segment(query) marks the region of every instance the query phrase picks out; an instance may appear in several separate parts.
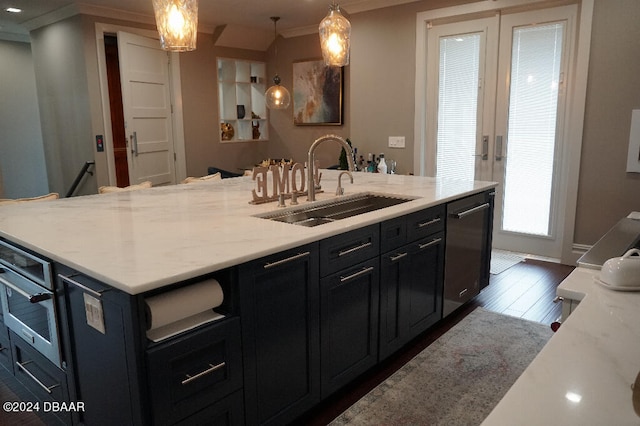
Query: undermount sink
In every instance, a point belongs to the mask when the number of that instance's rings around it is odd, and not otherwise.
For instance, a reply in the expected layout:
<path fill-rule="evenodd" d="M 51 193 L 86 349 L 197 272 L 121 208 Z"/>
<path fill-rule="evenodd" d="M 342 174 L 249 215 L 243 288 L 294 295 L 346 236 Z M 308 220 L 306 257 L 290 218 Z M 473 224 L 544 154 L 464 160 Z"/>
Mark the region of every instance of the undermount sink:
<path fill-rule="evenodd" d="M 266 214 L 256 215 L 257 217 L 304 226 L 311 227 L 323 224 L 396 205 L 413 200 L 415 198 L 403 197 L 394 195 L 367 193 L 350 195 L 348 196 L 340 197 L 303 206 Z"/>

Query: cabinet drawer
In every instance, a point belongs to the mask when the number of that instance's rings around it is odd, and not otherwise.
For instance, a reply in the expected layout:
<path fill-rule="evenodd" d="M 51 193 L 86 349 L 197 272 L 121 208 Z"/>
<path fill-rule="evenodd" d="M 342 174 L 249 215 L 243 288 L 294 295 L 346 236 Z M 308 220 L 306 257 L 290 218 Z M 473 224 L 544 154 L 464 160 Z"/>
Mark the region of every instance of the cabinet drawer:
<path fill-rule="evenodd" d="M 444 230 L 446 214 L 446 209 L 445 205 L 440 205 L 412 213 L 407 216 L 407 242 L 415 241 L 437 232 Z"/>
<path fill-rule="evenodd" d="M 385 253 L 391 250 L 393 250 L 406 244 L 407 240 L 407 215 L 402 216 L 384 221 L 381 225 L 381 253 Z"/>
<path fill-rule="evenodd" d="M 358 263 L 376 256 L 379 254 L 380 235 L 379 230 L 379 225 L 375 224 L 343 234 L 328 238 L 320 242 L 320 275 L 325 276 Z"/>
<path fill-rule="evenodd" d="M 445 206 L 441 205 L 426 209 L 396 218 L 384 221 L 381 226 L 381 254 L 398 248 L 406 244 L 420 239 L 444 229 L 445 215 Z"/>
<path fill-rule="evenodd" d="M 196 331 L 153 347 L 147 350 L 148 380 L 153 410 L 154 424 L 173 424 L 201 410 L 234 391 L 242 387 L 242 372 L 239 318 L 229 318 Z"/>
<path fill-rule="evenodd" d="M 176 426 L 208 425 L 213 426 L 239 426 L 244 425 L 244 408 L 242 391 L 239 390 L 213 404 L 193 415 L 177 423 Z"/>
<path fill-rule="evenodd" d="M 11 337 L 13 352 L 14 371 L 15 377 L 41 401 L 47 402 L 69 403 L 69 398 L 67 380 L 66 374 L 35 350 L 27 343 L 13 335 Z M 66 424 L 72 424 L 71 414 L 66 412 L 59 412 L 54 414 Z"/>

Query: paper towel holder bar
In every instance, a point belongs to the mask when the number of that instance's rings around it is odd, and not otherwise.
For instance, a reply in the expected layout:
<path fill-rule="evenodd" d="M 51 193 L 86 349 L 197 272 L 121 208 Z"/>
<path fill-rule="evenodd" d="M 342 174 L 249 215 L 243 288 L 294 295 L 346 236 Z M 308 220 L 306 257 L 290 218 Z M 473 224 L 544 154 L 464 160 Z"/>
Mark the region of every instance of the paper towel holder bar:
<path fill-rule="evenodd" d="M 70 278 L 79 274 L 75 274 L 68 276 L 63 275 L 58 273 L 58 277 L 70 284 L 74 285 L 82 290 L 91 294 L 98 298 L 100 298 L 104 292 L 108 291 L 109 289 L 98 290 L 94 290 Z"/>

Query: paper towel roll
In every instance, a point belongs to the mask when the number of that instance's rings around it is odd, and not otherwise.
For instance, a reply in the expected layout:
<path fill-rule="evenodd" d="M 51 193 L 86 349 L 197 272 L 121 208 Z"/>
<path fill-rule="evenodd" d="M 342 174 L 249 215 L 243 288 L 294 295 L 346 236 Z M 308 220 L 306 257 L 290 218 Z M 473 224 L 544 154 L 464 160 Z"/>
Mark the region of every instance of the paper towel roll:
<path fill-rule="evenodd" d="M 210 279 L 144 299 L 147 306 L 147 330 L 153 330 L 215 308 L 221 305 L 224 299 L 224 295 L 221 287 L 218 281 L 214 279 Z"/>

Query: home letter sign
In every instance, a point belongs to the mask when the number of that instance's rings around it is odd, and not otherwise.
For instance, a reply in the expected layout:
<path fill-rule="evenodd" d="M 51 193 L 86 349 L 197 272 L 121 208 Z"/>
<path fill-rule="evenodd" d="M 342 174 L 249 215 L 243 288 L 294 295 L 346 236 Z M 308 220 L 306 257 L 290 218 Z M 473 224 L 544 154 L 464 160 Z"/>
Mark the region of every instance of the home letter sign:
<path fill-rule="evenodd" d="M 271 165 L 268 167 L 253 167 L 252 179 L 256 182 L 256 188 L 252 190 L 252 199 L 249 204 L 260 204 L 268 202 L 277 201 L 280 194 L 284 194 L 285 198 L 291 198 L 291 193 L 294 192 L 298 195 L 306 194 L 306 174 L 305 165 L 298 163 L 293 164 Z M 317 187 L 319 186 L 321 177 L 318 170 L 318 163 L 316 163 L 314 174 L 314 181 Z M 269 186 L 271 186 L 271 193 L 269 193 Z M 323 192 L 319 190 L 315 192 Z"/>

